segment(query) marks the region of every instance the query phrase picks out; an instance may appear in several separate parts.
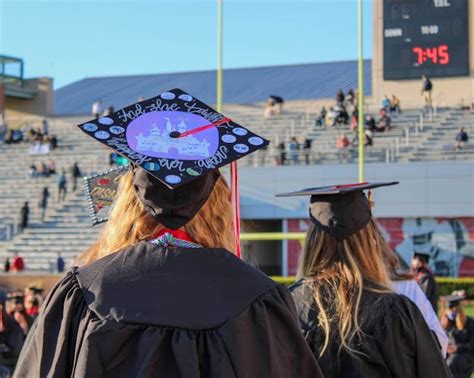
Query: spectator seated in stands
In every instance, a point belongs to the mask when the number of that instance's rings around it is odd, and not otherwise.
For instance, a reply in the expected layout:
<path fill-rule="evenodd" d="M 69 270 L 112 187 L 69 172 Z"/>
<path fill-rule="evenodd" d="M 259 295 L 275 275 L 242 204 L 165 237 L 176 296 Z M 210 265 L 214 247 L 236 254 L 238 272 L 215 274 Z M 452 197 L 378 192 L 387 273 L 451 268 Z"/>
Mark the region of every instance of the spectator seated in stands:
<path fill-rule="evenodd" d="M 48 167 L 49 173 L 52 174 L 56 174 L 56 164 L 54 160 L 52 159 L 50 159 L 47 165 Z"/>
<path fill-rule="evenodd" d="M 305 159 L 306 165 L 309 165 L 311 160 L 312 138 L 311 140 L 308 136 L 306 136 L 302 145 L 303 150 Z"/>
<path fill-rule="evenodd" d="M 22 142 L 24 137 L 23 136 L 23 132 L 20 130 L 14 130 L 8 129 L 5 135 L 5 137 L 4 142 L 7 144 L 14 144 Z"/>
<path fill-rule="evenodd" d="M 462 127 L 456 136 L 455 141 L 455 149 L 457 150 L 462 149 L 465 143 L 468 142 L 468 135 L 463 127 Z"/>
<path fill-rule="evenodd" d="M 282 113 L 284 101 L 282 97 L 273 95 L 270 95 L 267 101 L 264 113 L 264 118 L 269 118 L 274 115 L 278 115 Z"/>
<path fill-rule="evenodd" d="M 394 94 L 392 94 L 392 98 L 390 102 L 390 113 L 392 113 L 401 114 L 400 101 Z"/>
<path fill-rule="evenodd" d="M 285 165 L 286 159 L 286 147 L 284 142 L 282 141 L 283 142 L 279 143 L 277 148 L 279 151 L 279 159 L 277 163 L 279 165 Z"/>
<path fill-rule="evenodd" d="M 50 144 L 50 149 L 54 150 L 55 149 L 56 149 L 58 145 L 58 141 L 56 136 L 54 135 L 53 135 L 49 138 Z"/>
<path fill-rule="evenodd" d="M 345 134 L 340 134 L 340 135 L 337 140 L 336 145 L 336 146 L 338 150 L 338 157 L 339 161 L 342 161 L 343 159 L 347 159 L 347 150 L 350 145 L 350 144 L 349 140 Z"/>
<path fill-rule="evenodd" d="M 326 116 L 326 124 L 332 127 L 336 125 L 336 121 L 339 113 L 334 110 L 334 107 L 330 107 L 329 111 Z"/>
<path fill-rule="evenodd" d="M 41 143 L 40 141 L 36 141 L 32 147 L 30 147 L 29 152 L 30 155 L 44 155 L 49 153 L 50 151 L 50 146 L 49 142 L 48 144 Z"/>
<path fill-rule="evenodd" d="M 354 111 L 351 117 L 350 130 L 353 131 L 357 130 L 358 124 L 358 114 L 355 112 Z"/>
<path fill-rule="evenodd" d="M 35 165 L 36 164 L 32 164 L 29 169 L 28 172 L 28 176 L 31 178 L 36 178 L 38 175 L 37 169 Z"/>
<path fill-rule="evenodd" d="M 288 145 L 289 153 L 290 151 L 290 156 L 292 163 L 292 164 L 296 165 L 298 162 L 298 153 L 299 145 L 297 140 L 296 137 L 292 137 Z"/>
<path fill-rule="evenodd" d="M 376 125 L 375 131 L 378 132 L 384 132 L 390 130 L 391 126 L 391 119 L 385 111 L 382 111 L 381 116 Z"/>
<path fill-rule="evenodd" d="M 391 102 L 387 95 L 385 95 L 383 100 L 382 101 L 381 105 L 381 109 L 386 110 L 384 111 L 388 113 L 390 111 L 391 103 Z"/>
<path fill-rule="evenodd" d="M 347 125 L 349 120 L 349 116 L 344 106 L 339 104 L 337 105 L 330 108 L 330 109 L 332 113 L 330 116 L 330 120 L 332 120 L 331 126 L 335 126 L 337 124 L 342 124 Z"/>
<path fill-rule="evenodd" d="M 373 136 L 371 131 L 369 130 L 365 130 L 364 135 L 364 146 L 373 146 Z M 358 133 L 356 133 L 351 143 L 353 147 L 358 147 L 359 143 L 358 138 Z"/>
<path fill-rule="evenodd" d="M 366 129 L 372 131 L 372 132 L 375 131 L 376 127 L 376 122 L 373 116 L 371 115 L 366 115 L 366 124 L 365 122 Z"/>
<path fill-rule="evenodd" d="M 316 126 L 324 126 L 326 122 L 326 118 L 327 112 L 326 108 L 323 106 L 321 109 L 319 114 L 316 119 Z"/>

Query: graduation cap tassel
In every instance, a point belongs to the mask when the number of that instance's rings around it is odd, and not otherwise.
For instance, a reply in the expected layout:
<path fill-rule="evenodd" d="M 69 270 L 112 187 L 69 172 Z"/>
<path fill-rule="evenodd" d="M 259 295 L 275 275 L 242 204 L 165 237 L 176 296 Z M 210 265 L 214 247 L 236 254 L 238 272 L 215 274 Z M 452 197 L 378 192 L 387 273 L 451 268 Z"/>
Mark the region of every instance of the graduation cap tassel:
<path fill-rule="evenodd" d="M 230 163 L 231 189 L 231 197 L 234 213 L 234 229 L 236 244 L 236 256 L 241 258 L 240 232 L 240 210 L 239 197 L 238 174 L 238 169 L 237 162 Z"/>
<path fill-rule="evenodd" d="M 369 203 L 370 207 L 373 208 L 375 207 L 375 203 L 373 199 L 372 192 L 373 191 L 369 190 L 367 196 Z"/>

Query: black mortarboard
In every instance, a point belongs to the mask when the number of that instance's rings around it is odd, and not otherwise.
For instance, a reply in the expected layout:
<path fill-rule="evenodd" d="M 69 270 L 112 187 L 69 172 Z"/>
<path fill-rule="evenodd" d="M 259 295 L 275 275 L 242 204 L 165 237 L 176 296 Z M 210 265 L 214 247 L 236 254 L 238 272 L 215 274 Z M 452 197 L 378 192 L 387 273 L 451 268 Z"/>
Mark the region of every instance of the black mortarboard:
<path fill-rule="evenodd" d="M 89 209 L 90 215 L 93 220 L 93 225 L 99 224 L 103 222 L 107 221 L 112 204 L 117 192 L 120 180 L 123 174 L 127 172 L 127 167 L 120 167 L 118 168 L 114 168 L 98 174 L 84 178 L 84 191 L 89 203 Z"/>
<path fill-rule="evenodd" d="M 414 255 L 414 257 L 419 257 L 419 258 L 427 263 L 429 262 L 431 255 L 429 252 L 423 251 L 419 251 L 415 250 Z"/>
<path fill-rule="evenodd" d="M 370 220 L 372 216 L 370 203 L 363 191 L 379 187 L 399 184 L 397 182 L 371 183 L 366 182 L 357 184 L 339 185 L 304 189 L 299 191 L 279 194 L 276 197 L 299 196 L 311 195 L 309 212 L 311 220 L 318 228 L 327 233 L 338 241 L 342 241 L 351 235 L 362 229 Z"/>
<path fill-rule="evenodd" d="M 17 293 L 12 293 L 7 295 L 7 300 L 8 302 L 12 302 L 15 304 L 23 304 L 24 302 L 24 295 Z"/>
<path fill-rule="evenodd" d="M 134 167 L 134 183 L 138 196 L 149 212 L 167 227 L 179 228 L 192 218 L 206 201 L 218 179 L 217 169 L 268 145 L 268 141 L 236 123 L 180 89 L 173 89 L 156 97 L 133 104 L 104 117 L 81 124 L 79 127 L 90 136 L 111 148 L 131 161 Z"/>
<path fill-rule="evenodd" d="M 42 294 L 44 290 L 45 289 L 40 288 L 36 286 L 31 286 L 27 288 L 27 289 L 31 291 L 35 294 Z"/>
<path fill-rule="evenodd" d="M 442 296 L 441 298 L 448 306 L 450 308 L 456 307 L 460 302 L 466 298 L 465 292 L 461 291 L 456 291 L 451 294 L 452 295 Z"/>

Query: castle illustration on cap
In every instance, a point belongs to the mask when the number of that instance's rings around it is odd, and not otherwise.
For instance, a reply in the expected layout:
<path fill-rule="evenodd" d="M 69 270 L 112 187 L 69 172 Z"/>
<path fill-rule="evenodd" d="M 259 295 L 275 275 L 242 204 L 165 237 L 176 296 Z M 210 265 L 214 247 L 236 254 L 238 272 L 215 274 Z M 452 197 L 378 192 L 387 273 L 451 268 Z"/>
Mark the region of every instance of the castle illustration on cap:
<path fill-rule="evenodd" d="M 108 115 L 77 125 L 81 130 L 91 137 L 109 147 L 135 164 L 140 166 L 168 187 L 172 189 L 204 175 L 209 172 L 226 165 L 268 145 L 269 141 L 238 124 L 181 89 L 172 89 L 153 98 L 135 103 Z"/>

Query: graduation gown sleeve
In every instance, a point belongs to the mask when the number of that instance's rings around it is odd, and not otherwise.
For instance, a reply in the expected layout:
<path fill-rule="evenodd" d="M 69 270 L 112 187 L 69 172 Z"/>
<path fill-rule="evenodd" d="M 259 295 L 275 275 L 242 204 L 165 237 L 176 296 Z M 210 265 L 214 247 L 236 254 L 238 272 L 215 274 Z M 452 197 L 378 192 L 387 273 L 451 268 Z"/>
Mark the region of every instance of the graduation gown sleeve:
<path fill-rule="evenodd" d="M 300 331 L 295 305 L 291 296 L 286 288 L 277 285 L 277 287 L 258 298 L 252 305 L 235 319 L 229 322 L 219 332 L 234 368 L 236 377 L 309 378 L 315 378 L 323 376 L 310 349 Z M 248 327 L 253 323 L 256 327 Z M 267 353 L 260 353 L 264 349 Z"/>
<path fill-rule="evenodd" d="M 377 345 L 384 360 L 393 377 L 424 377 L 428 378 L 445 377 L 452 377 L 431 332 L 418 308 L 406 298 L 404 297 L 401 301 L 391 308 L 384 321 L 385 326 L 381 328 L 375 338 Z M 400 349 L 399 345 L 407 346 Z"/>

